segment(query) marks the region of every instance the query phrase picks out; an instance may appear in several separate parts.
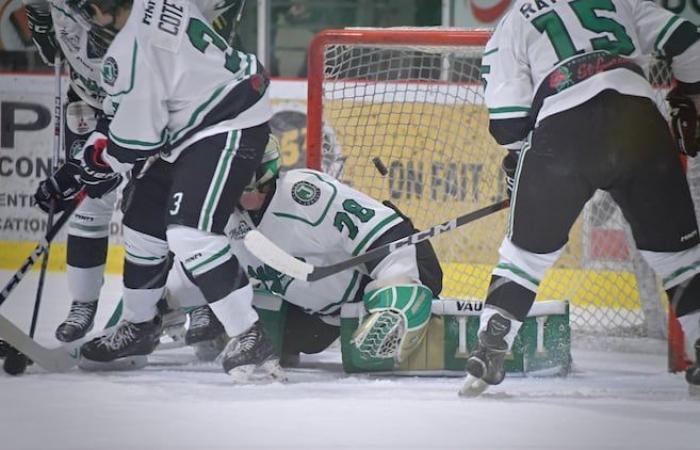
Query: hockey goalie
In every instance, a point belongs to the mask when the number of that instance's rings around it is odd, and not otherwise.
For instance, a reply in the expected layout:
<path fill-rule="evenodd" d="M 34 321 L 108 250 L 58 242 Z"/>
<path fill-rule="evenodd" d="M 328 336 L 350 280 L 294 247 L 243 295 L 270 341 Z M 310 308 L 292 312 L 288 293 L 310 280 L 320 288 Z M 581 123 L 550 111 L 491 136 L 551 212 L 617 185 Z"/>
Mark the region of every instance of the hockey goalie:
<path fill-rule="evenodd" d="M 295 169 L 279 175 L 280 157 L 276 139 L 271 139 L 255 177 L 241 197 L 239 206 L 231 216 L 226 229 L 233 250 L 249 277 L 258 281 L 258 293 L 275 294 L 288 303 L 281 346 L 283 365 L 293 365 L 298 361 L 300 353 L 317 353 L 325 349 L 339 336 L 341 306 L 346 303 L 363 301 L 367 314 L 351 339 L 352 345 L 367 358 L 405 360 L 422 342 L 430 317 L 432 300 L 438 296 L 442 287 L 442 269 L 429 242 L 406 247 L 383 258 L 314 282 L 296 280 L 265 265 L 251 254 L 243 244 L 243 238 L 249 230 L 256 229 L 263 233 L 292 255 L 315 264 L 328 264 L 369 250 L 413 233 L 414 229 L 409 219 L 399 211 L 359 192 L 323 173 L 306 169 Z M 185 306 L 206 305 L 203 296 L 176 262 L 168 283 L 171 304 Z M 212 314 L 209 328 L 220 331 Z"/>

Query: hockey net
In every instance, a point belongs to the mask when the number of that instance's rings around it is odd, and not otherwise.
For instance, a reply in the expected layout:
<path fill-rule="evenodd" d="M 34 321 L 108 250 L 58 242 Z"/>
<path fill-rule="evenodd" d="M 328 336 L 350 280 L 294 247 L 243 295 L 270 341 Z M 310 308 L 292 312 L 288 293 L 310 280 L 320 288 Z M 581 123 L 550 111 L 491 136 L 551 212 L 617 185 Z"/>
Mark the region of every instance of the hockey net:
<path fill-rule="evenodd" d="M 329 29 L 317 35 L 310 46 L 309 61 L 307 160 L 309 167 L 322 169 L 377 199 L 388 199 L 413 219 L 418 230 L 492 203 L 504 197 L 506 192 L 500 165 L 504 152 L 490 136 L 480 77 L 481 56 L 489 31 L 449 29 Z M 668 333 L 665 295 L 652 272 L 635 249 L 629 228 L 611 197 L 601 190 L 590 200 L 571 231 L 570 240 L 560 260 L 543 281 L 537 299 L 565 299 L 571 302 L 571 329 L 580 335 L 603 336 L 642 336 L 662 338 Z M 484 299 L 499 245 L 506 231 L 508 214 L 503 211 L 432 240 L 444 269 L 444 297 Z M 669 70 L 662 64 L 650 64 L 652 81 L 659 94 L 659 107 L 666 108 L 663 99 L 670 85 Z M 378 157 L 388 171 L 383 176 L 372 160 Z"/>

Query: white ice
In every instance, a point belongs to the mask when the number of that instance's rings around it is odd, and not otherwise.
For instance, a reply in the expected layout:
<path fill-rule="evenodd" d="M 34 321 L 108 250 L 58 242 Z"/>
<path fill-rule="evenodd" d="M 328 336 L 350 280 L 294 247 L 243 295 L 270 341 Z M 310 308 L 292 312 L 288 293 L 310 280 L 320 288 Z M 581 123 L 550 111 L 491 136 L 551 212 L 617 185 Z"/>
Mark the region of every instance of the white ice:
<path fill-rule="evenodd" d="M 479 399 L 458 399 L 459 378 L 378 378 L 344 375 L 337 350 L 302 358 L 301 368 L 288 371 L 289 383 L 235 387 L 217 365 L 198 362 L 188 348 L 154 353 L 149 368 L 132 372 L 88 373 L 77 370 L 64 374 L 49 374 L 32 365 L 24 375 L 16 377 L 0 374 L 0 449 L 88 449 L 92 450 L 163 449 L 622 449 L 700 449 L 700 400 L 690 399 L 682 376 L 667 373 L 662 343 L 642 341 L 628 347 L 628 353 L 574 348 L 575 373 L 564 379 L 511 377 Z M 38 341 L 56 346 L 52 331 L 68 310 L 69 300 L 65 275 L 49 273 L 38 326 Z M 33 272 L 0 308 L 0 312 L 28 330 L 37 277 Z M 106 279 L 97 322 L 102 325 L 120 297 L 120 278 L 111 276 Z M 8 280 L 12 273 L 0 271 L 0 287 Z"/>

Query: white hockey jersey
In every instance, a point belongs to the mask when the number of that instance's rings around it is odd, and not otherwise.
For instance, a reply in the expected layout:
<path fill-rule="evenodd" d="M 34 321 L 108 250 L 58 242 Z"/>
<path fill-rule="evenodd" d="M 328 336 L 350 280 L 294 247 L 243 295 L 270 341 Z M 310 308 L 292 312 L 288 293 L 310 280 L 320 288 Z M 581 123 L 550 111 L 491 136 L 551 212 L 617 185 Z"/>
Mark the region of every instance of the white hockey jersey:
<path fill-rule="evenodd" d="M 87 31 L 73 18 L 74 13 L 68 8 L 66 0 L 25 0 L 25 3 L 44 10 L 50 9 L 57 42 L 68 64 L 72 88 L 80 98 L 94 108 L 101 109 L 105 94 L 100 85 L 101 81 L 100 73 L 102 58 L 89 43 Z M 193 0 L 209 23 L 229 8 L 235 2 L 228 2 L 224 0 Z"/>
<path fill-rule="evenodd" d="M 575 107 L 604 90 L 613 89 L 624 94 L 653 98 L 654 93 L 645 76 L 652 52 L 671 59 L 674 74 L 680 81 L 691 83 L 700 82 L 700 45 L 696 26 L 662 8 L 652 1 L 628 0 L 517 0 L 499 23 L 485 49 L 482 64 L 482 75 L 485 82 L 485 97 L 494 131 L 494 121 L 508 120 L 519 130 L 508 129 L 493 133 L 496 140 L 503 145 L 522 139 L 538 121 L 550 115 Z M 529 126 L 525 126 L 525 118 L 529 118 Z"/>
<path fill-rule="evenodd" d="M 361 287 L 362 274 L 367 275 L 376 280 L 402 276 L 419 281 L 419 275 L 414 246 L 402 248 L 383 259 L 370 274 L 363 265 L 311 283 L 294 279 L 265 265 L 248 251 L 243 243 L 243 238 L 250 229 L 257 229 L 290 254 L 314 265 L 328 265 L 362 253 L 380 236 L 403 220 L 394 210 L 322 173 L 308 169 L 295 169 L 283 174 L 278 181 L 276 192 L 257 228 L 246 211 L 237 211 L 230 218 L 226 231 L 230 239 L 233 251 L 248 276 L 260 280 L 266 289 L 303 308 L 307 311 L 327 315 L 337 314 L 343 303 L 354 298 Z"/>
<path fill-rule="evenodd" d="M 120 30 L 106 54 L 102 66 L 102 85 L 106 92 L 105 113 L 114 115 L 109 127 L 109 145 L 107 150 L 112 164 L 114 158 L 120 163 L 131 163 L 160 151 L 164 159 L 173 162 L 185 147 L 206 137 L 235 129 L 248 128 L 266 122 L 272 115 L 266 78 L 262 74 L 263 69 L 254 55 L 233 50 L 210 26 L 204 16 L 186 0 L 136 0 L 124 28 Z"/>

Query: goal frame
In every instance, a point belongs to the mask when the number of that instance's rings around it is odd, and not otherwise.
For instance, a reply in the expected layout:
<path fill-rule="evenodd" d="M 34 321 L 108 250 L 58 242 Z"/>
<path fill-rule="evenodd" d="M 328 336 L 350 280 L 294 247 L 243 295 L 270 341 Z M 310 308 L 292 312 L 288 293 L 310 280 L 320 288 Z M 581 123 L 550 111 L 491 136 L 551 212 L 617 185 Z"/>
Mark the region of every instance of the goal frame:
<path fill-rule="evenodd" d="M 323 84 L 325 80 L 325 48 L 330 45 L 341 45 L 368 46 L 375 45 L 459 47 L 464 46 L 485 46 L 493 30 L 478 29 L 428 28 L 424 29 L 410 28 L 349 28 L 347 29 L 327 29 L 316 34 L 310 43 L 307 64 L 308 72 L 306 150 L 306 167 L 322 171 L 323 145 L 323 103 L 324 95 Z M 682 359 L 683 339 L 678 322 L 670 311 L 668 318 L 669 371 L 683 370 L 687 363 Z"/>

